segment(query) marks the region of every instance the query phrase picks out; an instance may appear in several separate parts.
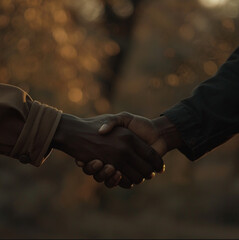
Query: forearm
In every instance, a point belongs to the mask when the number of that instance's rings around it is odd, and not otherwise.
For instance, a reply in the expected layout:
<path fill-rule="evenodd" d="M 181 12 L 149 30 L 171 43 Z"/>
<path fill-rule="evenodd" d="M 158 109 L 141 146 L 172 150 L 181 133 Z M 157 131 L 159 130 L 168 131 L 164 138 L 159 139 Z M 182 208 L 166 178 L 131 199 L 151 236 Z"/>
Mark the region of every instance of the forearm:
<path fill-rule="evenodd" d="M 24 92 L 19 88 L 3 84 L 0 84 L 0 133 L 1 131 L 0 138 L 0 153 L 6 155 L 10 155 L 11 152 L 16 143 L 19 136 L 22 130 L 32 103 L 32 99 Z"/>
<path fill-rule="evenodd" d="M 196 160 L 204 154 L 226 141 L 239 131 L 239 79 L 239 47 L 221 68 L 215 76 L 199 85 L 194 91 L 192 96 L 182 101 L 181 102 L 165 112 L 164 115 L 175 125 L 179 132 L 184 144 L 180 149 L 189 159 Z"/>
<path fill-rule="evenodd" d="M 52 140 L 51 145 L 52 148 L 57 149 L 75 157 L 72 151 L 69 151 L 69 143 L 72 142 L 73 138 L 78 138 L 74 141 L 77 141 L 77 144 L 82 145 L 86 142 L 85 137 L 87 140 L 87 136 L 91 130 L 85 123 L 82 119 L 70 114 L 63 113 L 55 133 Z"/>
<path fill-rule="evenodd" d="M 56 109 L 32 100 L 28 94 L 19 88 L 10 85 L 0 84 L 0 153 L 18 159 L 24 163 L 30 163 L 36 166 L 40 166 L 49 152 L 49 147 L 62 113 Z"/>

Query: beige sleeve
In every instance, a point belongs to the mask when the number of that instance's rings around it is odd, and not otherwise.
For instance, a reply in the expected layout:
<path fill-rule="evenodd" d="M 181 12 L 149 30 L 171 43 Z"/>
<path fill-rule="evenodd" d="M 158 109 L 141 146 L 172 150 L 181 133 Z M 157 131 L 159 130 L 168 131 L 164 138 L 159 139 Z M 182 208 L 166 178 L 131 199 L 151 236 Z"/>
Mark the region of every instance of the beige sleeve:
<path fill-rule="evenodd" d="M 51 151 L 50 146 L 61 117 L 62 112 L 50 106 L 32 100 L 28 94 L 19 88 L 5 84 L 0 84 L 0 154 L 6 155 L 19 160 L 23 163 L 30 163 L 36 166 L 40 166 L 45 160 Z"/>

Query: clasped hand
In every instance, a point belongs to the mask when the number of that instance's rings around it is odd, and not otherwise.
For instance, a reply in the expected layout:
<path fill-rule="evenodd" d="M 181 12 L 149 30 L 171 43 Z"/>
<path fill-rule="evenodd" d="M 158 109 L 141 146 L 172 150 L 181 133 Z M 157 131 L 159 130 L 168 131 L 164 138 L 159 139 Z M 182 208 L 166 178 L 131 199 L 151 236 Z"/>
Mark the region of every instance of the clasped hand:
<path fill-rule="evenodd" d="M 124 188 L 131 188 L 134 184 L 138 184 L 144 181 L 144 179 L 150 179 L 155 175 L 155 171 L 159 173 L 164 171 L 164 163 L 161 157 L 168 151 L 178 146 L 178 140 L 174 126 L 164 117 L 152 120 L 139 116 L 124 112 L 114 115 L 108 114 L 86 119 L 82 119 L 68 114 L 63 114 L 61 121 L 55 135 L 53 143 L 53 147 L 63 151 L 75 158 L 78 166 L 82 167 L 84 172 L 89 175 L 93 175 L 96 182 L 104 182 L 106 186 L 110 188 L 118 185 Z"/>

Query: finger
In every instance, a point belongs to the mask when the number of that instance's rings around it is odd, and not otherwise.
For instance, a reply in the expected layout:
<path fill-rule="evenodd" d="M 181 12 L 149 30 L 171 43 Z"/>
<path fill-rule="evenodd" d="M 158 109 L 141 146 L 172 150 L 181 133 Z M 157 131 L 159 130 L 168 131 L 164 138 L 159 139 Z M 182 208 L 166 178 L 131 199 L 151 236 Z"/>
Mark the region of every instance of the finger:
<path fill-rule="evenodd" d="M 116 171 L 116 173 L 108 179 L 106 181 L 105 179 L 105 184 L 108 188 L 112 188 L 118 185 L 121 179 L 122 179 L 122 175 L 120 171 Z"/>
<path fill-rule="evenodd" d="M 133 188 L 134 185 L 133 184 L 125 175 L 122 175 L 122 177 L 119 183 L 119 186 L 123 188 L 129 189 Z"/>
<path fill-rule="evenodd" d="M 80 159 L 75 159 L 75 162 L 77 166 L 82 168 L 83 166 L 84 168 L 85 164 L 84 162 L 79 160 Z"/>
<path fill-rule="evenodd" d="M 105 134 L 111 132 L 114 127 L 119 126 L 125 127 L 128 128 L 128 126 L 133 118 L 134 117 L 130 114 L 126 112 L 121 112 L 123 113 L 120 113 L 108 118 L 108 120 L 100 127 L 99 132 L 101 134 Z"/>
<path fill-rule="evenodd" d="M 104 164 L 103 163 L 101 160 L 95 160 L 91 161 L 84 165 L 83 169 L 84 173 L 88 175 L 92 175 L 96 173 L 102 169 Z"/>
<path fill-rule="evenodd" d="M 113 120 L 107 123 L 105 123 L 100 127 L 99 132 L 99 133 L 103 135 L 104 134 L 111 132 L 114 127 L 117 126 L 117 123 Z"/>
<path fill-rule="evenodd" d="M 115 169 L 112 165 L 108 164 L 106 164 L 101 171 L 95 174 L 94 175 L 94 179 L 98 182 L 102 182 L 108 179 L 113 175 L 115 174 Z"/>
<path fill-rule="evenodd" d="M 100 160 L 96 159 L 97 160 L 93 160 L 85 164 L 85 166 L 87 170 L 86 170 L 88 174 L 92 175 L 100 171 L 103 167 L 104 163 Z"/>
<path fill-rule="evenodd" d="M 148 157 L 150 158 L 148 158 L 154 168 L 155 172 L 161 173 L 163 170 L 165 166 L 164 162 L 161 157 L 155 150 L 151 148 L 151 149 L 148 154 L 149 154 Z"/>
<path fill-rule="evenodd" d="M 152 174 L 154 170 L 152 166 L 148 163 L 148 161 L 143 159 L 136 154 L 137 153 L 133 153 L 135 152 L 131 153 L 132 157 L 129 159 L 129 163 L 132 167 L 133 168 L 143 176 L 143 178 L 150 179 L 152 178 Z"/>
<path fill-rule="evenodd" d="M 160 155 L 150 146 L 146 144 L 142 141 L 135 140 L 134 143 L 134 148 L 138 155 L 143 159 L 149 164 L 150 164 L 153 169 L 153 171 L 157 172 L 161 172 L 163 168 L 164 164 L 164 163 Z"/>
<path fill-rule="evenodd" d="M 144 176 L 128 164 L 126 163 L 122 163 L 121 168 L 120 166 L 120 171 L 129 179 L 131 183 L 135 184 L 139 184 L 144 180 Z"/>

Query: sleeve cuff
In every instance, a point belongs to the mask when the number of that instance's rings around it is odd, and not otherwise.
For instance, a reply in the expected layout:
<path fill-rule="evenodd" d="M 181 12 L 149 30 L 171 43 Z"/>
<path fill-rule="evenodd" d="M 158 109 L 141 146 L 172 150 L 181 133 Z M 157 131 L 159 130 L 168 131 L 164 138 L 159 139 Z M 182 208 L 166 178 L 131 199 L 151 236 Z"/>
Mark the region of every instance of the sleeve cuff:
<path fill-rule="evenodd" d="M 182 103 L 179 103 L 171 108 L 162 114 L 165 116 L 174 124 L 179 132 L 182 139 L 184 143 L 183 146 L 178 149 L 178 150 L 186 156 L 189 160 L 193 161 L 201 157 L 205 152 L 205 150 L 201 148 L 199 142 L 203 141 L 201 134 L 200 135 L 201 129 L 201 125 L 199 120 L 197 116 L 193 114 L 193 112 L 188 109 L 188 107 Z"/>
<path fill-rule="evenodd" d="M 57 109 L 41 103 L 34 101 L 32 104 L 31 108 L 24 126 L 18 139 L 12 151 L 10 156 L 14 158 L 18 159 L 23 163 L 30 163 L 37 167 L 41 165 L 46 159 L 49 155 L 51 151 L 50 146 L 61 117 L 62 111 L 57 110 Z"/>

